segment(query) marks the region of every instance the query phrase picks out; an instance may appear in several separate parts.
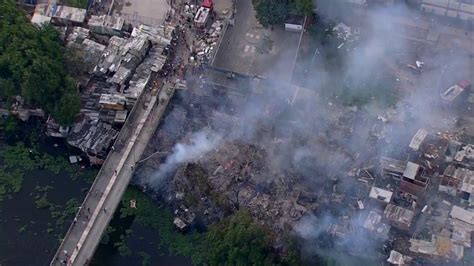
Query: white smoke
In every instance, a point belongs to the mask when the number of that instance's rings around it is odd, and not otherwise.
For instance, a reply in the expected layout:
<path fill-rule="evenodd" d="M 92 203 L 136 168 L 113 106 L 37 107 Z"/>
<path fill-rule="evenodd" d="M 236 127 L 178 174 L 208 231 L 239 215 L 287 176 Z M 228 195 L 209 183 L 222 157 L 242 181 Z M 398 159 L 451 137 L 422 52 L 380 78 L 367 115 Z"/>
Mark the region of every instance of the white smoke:
<path fill-rule="evenodd" d="M 193 134 L 188 142 L 178 143 L 173 147 L 172 153 L 168 156 L 163 164 L 161 164 L 158 170 L 150 176 L 145 179 L 143 183 L 154 187 L 160 184 L 166 176 L 172 173 L 180 165 L 178 164 L 189 162 L 197 159 L 218 146 L 222 139 L 222 137 L 214 132 L 204 131 L 200 131 Z"/>

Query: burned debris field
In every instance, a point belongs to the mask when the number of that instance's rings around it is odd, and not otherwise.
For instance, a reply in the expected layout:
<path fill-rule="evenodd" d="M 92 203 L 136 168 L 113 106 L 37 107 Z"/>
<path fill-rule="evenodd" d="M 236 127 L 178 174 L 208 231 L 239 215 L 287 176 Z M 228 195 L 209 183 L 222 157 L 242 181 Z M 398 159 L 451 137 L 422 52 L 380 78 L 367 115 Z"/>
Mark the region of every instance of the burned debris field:
<path fill-rule="evenodd" d="M 472 187 L 470 155 L 472 149 L 470 83 L 473 73 L 470 51 L 452 48 L 454 44 L 439 34 L 436 41 L 427 41 L 435 25 L 428 26 L 425 37 L 411 35 L 422 30 L 398 17 L 409 15 L 411 10 L 381 8 L 366 11 L 365 18 L 340 19 L 342 14 L 322 14 L 312 26 L 315 30 L 303 36 L 291 83 L 281 79 L 270 68 L 266 77 L 236 73 L 211 66 L 188 75 L 186 88 L 178 91 L 147 149 L 145 161 L 133 181 L 155 197 L 166 202 L 175 210 L 175 224 L 182 232 L 214 223 L 241 209 L 247 209 L 255 221 L 270 230 L 275 249 L 285 254 L 287 236 L 297 236 L 302 254 L 307 263 L 323 256 L 347 266 L 353 255 L 361 262 L 386 261 L 397 264 L 410 263 L 414 264 L 468 261 L 472 253 L 470 236 L 474 225 L 470 217 L 474 217 L 474 212 L 470 210 Z"/>
<path fill-rule="evenodd" d="M 50 211 L 47 234 L 54 233 L 49 220 L 59 218 L 62 231 L 47 241 L 58 244 L 46 250 L 40 260 L 50 260 L 52 265 L 135 265 L 139 264 L 200 265 L 474 265 L 473 235 L 474 226 L 474 0 L 232 0 L 168 1 L 161 0 L 21 1 L 8 0 L 0 4 L 0 62 L 1 137 L 7 141 L 0 146 L 1 169 L 0 196 L 12 217 L 24 215 L 13 194 L 33 196 L 20 188 L 24 173 L 16 170 L 25 164 L 55 173 L 52 183 L 67 169 L 67 175 L 90 177 L 90 183 L 68 202 L 61 216 L 58 204 L 47 202 L 47 191 L 69 185 L 63 179 L 58 186 L 35 187 L 36 208 Z M 39 260 L 19 260 L 15 250 L 28 240 L 9 241 L 24 232 L 39 242 L 34 220 L 18 229 L 16 218 L 1 220 L 19 233 L 8 235 L 6 260 L 13 265 Z M 52 146 L 47 152 L 65 153 L 56 158 L 39 154 L 38 140 Z M 76 192 L 55 190 L 65 198 Z M 78 167 L 68 167 L 65 157 Z M 35 248 L 31 243 L 21 254 Z M 63 223 L 71 225 L 66 232 Z"/>

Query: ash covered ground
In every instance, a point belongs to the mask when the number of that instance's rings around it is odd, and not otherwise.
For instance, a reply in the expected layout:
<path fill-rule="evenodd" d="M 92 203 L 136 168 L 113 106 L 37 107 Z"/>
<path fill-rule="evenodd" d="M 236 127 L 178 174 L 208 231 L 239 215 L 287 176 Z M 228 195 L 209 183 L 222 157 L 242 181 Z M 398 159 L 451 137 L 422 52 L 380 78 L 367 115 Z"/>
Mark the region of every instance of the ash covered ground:
<path fill-rule="evenodd" d="M 440 33 L 435 43 L 415 33 L 425 30 L 429 33 L 442 26 L 423 20 L 411 24 L 404 21 L 415 15 L 404 7 L 380 8 L 365 10 L 363 16 L 346 17 L 339 11 L 321 6 L 321 16 L 310 33 L 304 34 L 291 83 L 281 80 L 270 68 L 265 78 L 237 74 L 233 75 L 212 67 L 188 72 L 186 89 L 179 91 L 148 148 L 146 159 L 134 180 L 144 189 L 165 200 L 176 210 L 175 226 L 184 230 L 197 223 L 206 225 L 217 221 L 241 208 L 248 209 L 256 221 L 271 229 L 277 247 L 282 246 L 282 238 L 288 234 L 300 236 L 303 253 L 308 257 L 317 254 L 334 257 L 341 263 L 348 263 L 343 253 L 382 262 L 392 258 L 413 262 L 459 263 L 473 250 L 453 234 L 451 209 L 458 206 L 470 212 L 471 203 L 441 189 L 448 165 L 472 169 L 471 164 L 454 160 L 449 154 L 453 141 L 467 145 L 473 140 L 471 101 L 468 83 L 462 83 L 474 76 L 471 51 L 465 50 L 459 43 L 470 41 L 457 36 L 453 42 Z M 441 95 L 454 84 L 465 85 L 462 96 L 449 100 Z M 418 145 L 414 144 L 415 134 L 423 136 Z M 372 196 L 378 190 L 391 196 Z M 416 24 L 428 23 L 426 30 Z M 470 224 L 466 230 L 470 233 L 474 230 Z M 449 204 L 447 214 L 442 204 Z M 408 177 L 413 166 L 416 173 Z"/>

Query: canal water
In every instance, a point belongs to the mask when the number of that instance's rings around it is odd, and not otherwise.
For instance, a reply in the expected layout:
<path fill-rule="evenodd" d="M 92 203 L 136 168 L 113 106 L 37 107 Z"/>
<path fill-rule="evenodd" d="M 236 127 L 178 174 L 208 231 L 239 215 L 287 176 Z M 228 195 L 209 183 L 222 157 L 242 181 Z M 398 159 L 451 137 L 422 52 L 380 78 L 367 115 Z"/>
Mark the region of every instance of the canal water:
<path fill-rule="evenodd" d="M 75 198 L 79 204 L 82 202 L 92 181 L 65 170 L 56 175 L 49 170 L 38 170 L 25 171 L 21 190 L 0 202 L 0 265 L 49 265 L 50 260 L 59 245 L 59 240 L 65 233 L 73 218 L 70 210 L 68 215 L 64 215 L 66 202 Z M 133 218 L 122 219 L 116 215 L 112 222 L 115 231 L 110 234 L 110 241 L 106 244 L 100 244 L 91 265 L 154 265 L 158 264 L 182 266 L 191 264 L 190 259 L 176 256 L 169 256 L 167 250 L 158 248 L 159 237 L 158 233 L 135 222 Z M 66 160 L 69 155 L 79 155 L 81 152 L 69 146 L 62 140 L 54 139 L 40 135 L 37 149 L 42 153 L 46 153 L 54 156 L 63 156 Z M 117 241 L 121 241 L 120 236 L 132 231 L 125 239 L 125 244 L 131 251 L 130 256 L 122 256 L 114 245 Z M 37 202 L 43 195 L 52 208 L 38 208 Z M 59 216 L 65 218 L 62 225 L 56 225 Z M 80 171 L 91 171 L 90 167 L 85 165 Z M 0 142 L 0 150 L 5 148 L 6 142 Z M 21 136 L 17 140 L 29 142 Z M 56 212 L 56 218 L 53 218 L 52 212 Z M 23 127 L 23 131 L 32 129 Z"/>

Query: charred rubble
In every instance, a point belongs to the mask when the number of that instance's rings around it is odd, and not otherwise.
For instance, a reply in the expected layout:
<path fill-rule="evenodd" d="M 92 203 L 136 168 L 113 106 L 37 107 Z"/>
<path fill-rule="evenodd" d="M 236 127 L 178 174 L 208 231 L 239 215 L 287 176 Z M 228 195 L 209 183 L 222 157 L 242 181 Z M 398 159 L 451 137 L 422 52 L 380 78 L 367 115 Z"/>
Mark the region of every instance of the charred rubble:
<path fill-rule="evenodd" d="M 410 123 L 413 118 L 404 111 L 410 103 L 402 103 L 375 116 L 368 114 L 367 110 L 326 103 L 314 91 L 289 85 L 293 89 L 274 96 L 274 87 L 283 85 L 249 76 L 231 76 L 214 68 L 187 77 L 187 88 L 177 94 L 164 120 L 158 129 L 147 153 L 153 157 L 146 161 L 137 176 L 153 176 L 177 143 L 185 143 L 192 138 L 192 132 L 198 132 L 204 129 L 218 133 L 224 138 L 208 151 L 192 159 L 177 164 L 176 169 L 162 180 L 145 184 L 135 181 L 156 196 L 165 199 L 175 210 L 175 224 L 179 230 L 185 231 L 197 224 L 210 224 L 241 208 L 248 209 L 256 221 L 271 229 L 278 247 L 284 235 L 297 233 L 305 242 L 303 252 L 340 250 L 352 255 L 398 264 L 448 261 L 454 263 L 460 262 L 466 253 L 471 252 L 471 236 L 474 229 L 474 211 L 472 207 L 474 152 L 472 138 L 466 129 L 462 112 L 469 103 L 465 99 L 458 103 L 440 105 L 453 117 L 441 126 L 417 128 Z M 470 95 L 470 84 L 463 80 L 460 86 Z M 438 101 L 446 101 L 441 92 Z M 299 94 L 292 93 L 297 89 Z"/>

